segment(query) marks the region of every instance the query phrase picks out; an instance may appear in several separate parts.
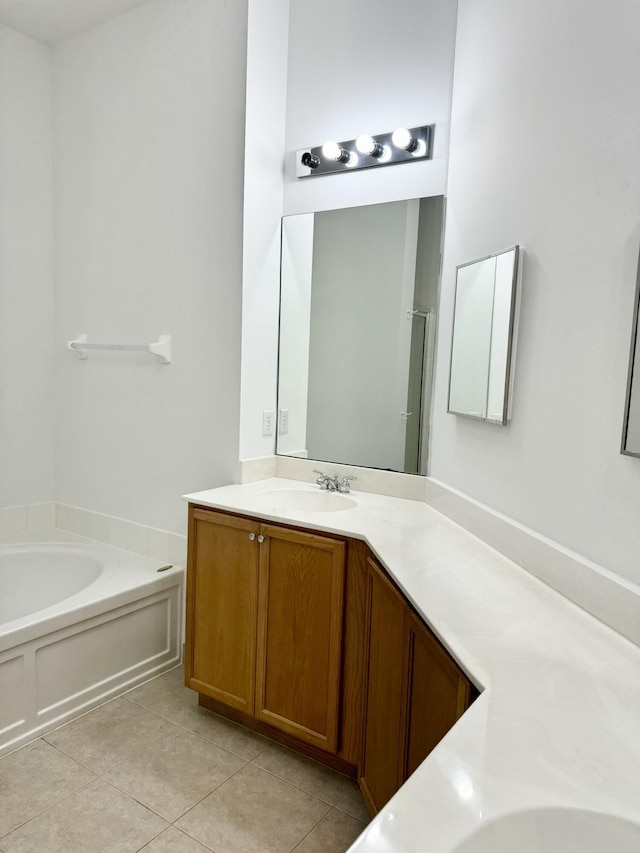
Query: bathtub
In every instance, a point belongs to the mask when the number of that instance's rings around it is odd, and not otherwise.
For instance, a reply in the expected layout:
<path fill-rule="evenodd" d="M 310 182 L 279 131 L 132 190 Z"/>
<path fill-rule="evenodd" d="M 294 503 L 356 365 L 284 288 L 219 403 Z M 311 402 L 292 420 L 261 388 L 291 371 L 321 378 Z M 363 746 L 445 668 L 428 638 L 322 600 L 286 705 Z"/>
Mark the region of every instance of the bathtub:
<path fill-rule="evenodd" d="M 184 570 L 177 566 L 158 573 L 163 563 L 104 545 L 81 542 L 73 537 L 48 533 L 48 542 L 0 544 L 0 756 L 180 662 Z"/>

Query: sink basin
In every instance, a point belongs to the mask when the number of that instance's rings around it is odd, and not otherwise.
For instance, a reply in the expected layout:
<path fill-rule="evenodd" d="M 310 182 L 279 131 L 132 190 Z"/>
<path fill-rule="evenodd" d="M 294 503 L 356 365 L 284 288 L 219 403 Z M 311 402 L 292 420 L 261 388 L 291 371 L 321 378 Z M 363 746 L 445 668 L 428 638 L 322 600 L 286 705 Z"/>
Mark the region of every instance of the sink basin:
<path fill-rule="evenodd" d="M 640 849 L 640 824 L 607 814 L 572 808 L 542 808 L 510 814 L 493 820 L 482 826 L 471 836 L 455 848 L 454 853 L 546 853 L 638 853 Z"/>
<path fill-rule="evenodd" d="M 253 503 L 265 509 L 278 510 L 293 510 L 319 512 L 331 512 L 348 510 L 356 506 L 356 501 L 344 495 L 326 491 L 298 490 L 283 490 L 268 491 L 257 495 L 253 498 Z"/>

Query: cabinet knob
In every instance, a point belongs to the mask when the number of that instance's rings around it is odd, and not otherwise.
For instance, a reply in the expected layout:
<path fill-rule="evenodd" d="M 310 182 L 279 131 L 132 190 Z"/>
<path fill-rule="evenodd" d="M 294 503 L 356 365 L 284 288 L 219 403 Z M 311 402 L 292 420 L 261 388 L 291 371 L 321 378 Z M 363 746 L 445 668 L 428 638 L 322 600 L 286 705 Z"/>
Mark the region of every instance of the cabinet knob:
<path fill-rule="evenodd" d="M 259 535 L 258 538 L 258 542 L 261 543 L 263 542 L 265 537 L 263 535 Z"/>
<path fill-rule="evenodd" d="M 254 541 L 256 537 L 255 533 L 251 532 L 253 533 L 250 533 L 248 538 L 249 538 L 250 541 Z"/>

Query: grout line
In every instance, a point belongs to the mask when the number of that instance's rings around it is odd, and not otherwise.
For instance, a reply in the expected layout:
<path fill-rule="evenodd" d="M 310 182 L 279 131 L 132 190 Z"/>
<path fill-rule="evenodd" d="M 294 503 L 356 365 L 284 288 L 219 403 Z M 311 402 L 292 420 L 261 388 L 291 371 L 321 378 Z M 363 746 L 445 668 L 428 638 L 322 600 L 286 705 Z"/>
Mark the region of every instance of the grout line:
<path fill-rule="evenodd" d="M 155 742 L 165 735 L 169 734 L 171 732 L 164 732 L 156 736 L 141 746 L 135 748 L 133 752 L 126 757 L 118 761 L 104 770 L 98 771 L 73 756 L 60 746 L 54 744 L 46 741 L 47 744 L 57 749 L 66 756 L 95 774 L 96 778 L 101 778 L 107 773 Z M 100 706 L 99 707 L 100 709 L 111 702 L 116 702 L 123 697 L 119 696 Z M 70 725 L 80 718 L 79 717 L 53 731 L 57 731 Z M 146 711 L 146 709 L 141 706 L 137 706 Z M 87 716 L 91 711 L 81 716 Z M 53 732 L 50 732 L 46 735 L 53 734 Z M 47 737 L 43 736 L 43 741 Z M 99 710 L 96 707 L 94 711 Z M 160 718 L 165 722 L 164 718 Z"/>
<path fill-rule="evenodd" d="M 245 755 L 240 755 L 229 748 L 224 746 L 217 741 L 209 738 L 189 728 L 170 717 L 153 710 L 124 694 L 121 698 L 126 698 L 131 703 L 148 711 L 161 719 L 165 720 L 182 729 L 186 732 L 206 742 L 211 743 L 238 758 L 248 763 L 252 762 L 256 758 L 269 748 L 270 745 L 276 742 L 265 736 L 257 733 L 235 722 L 213 712 L 203 708 L 203 712 L 212 715 L 215 719 L 220 720 L 245 732 L 258 738 L 268 741 L 251 759 L 247 759 Z M 167 674 L 167 672 L 155 677 L 160 678 Z"/>
<path fill-rule="evenodd" d="M 331 810 L 330 808 L 311 828 L 294 846 L 289 853 L 294 853 L 300 846 L 308 837 L 327 817 L 330 814 Z"/>
<path fill-rule="evenodd" d="M 283 781 L 304 793 L 317 799 L 333 808 L 337 806 L 337 804 L 326 799 L 318 793 L 313 793 L 305 788 L 302 787 L 274 770 L 268 769 L 257 763 L 255 758 L 259 758 L 263 753 L 261 753 L 249 762 L 253 764 L 258 768 L 267 772 L 274 777 Z M 334 773 L 338 776 L 343 776 L 343 774 L 339 774 L 338 771 L 333 771 L 332 768 L 325 768 L 330 772 Z M 313 762 L 320 767 L 325 767 L 318 762 Z M 342 797 L 342 794 L 339 798 L 339 801 Z M 303 756 L 302 757 L 307 758 L 307 756 Z M 313 761 L 313 759 L 308 760 Z"/>
<path fill-rule="evenodd" d="M 21 829 L 41 816 L 57 807 L 66 800 L 98 781 L 99 777 L 95 776 L 94 778 L 85 783 L 80 785 L 75 789 L 62 797 L 58 800 L 31 816 L 30 818 L 3 835 L 1 840 L 6 838 L 14 832 Z M 70 758 L 64 752 L 65 757 Z M 84 764 L 80 766 L 84 768 Z M 31 742 L 35 743 L 36 741 Z"/>
<path fill-rule="evenodd" d="M 212 793 L 220 788 L 244 770 L 245 770 L 250 762 L 246 762 L 243 766 L 233 773 L 226 779 L 202 797 L 172 822 L 173 825 L 184 817 L 190 812 Z M 175 827 L 192 838 L 196 837 L 189 835 L 187 830 L 180 827 Z M 199 841 L 199 838 L 194 840 Z"/>
<path fill-rule="evenodd" d="M 332 803 L 257 763 L 257 759 L 276 742 L 265 736 L 255 735 L 264 739 L 265 745 L 259 752 L 250 759 L 241 756 L 217 742 L 187 728 L 170 717 L 158 713 L 135 701 L 130 694 L 144 685 L 139 685 L 126 692 L 79 716 L 85 716 L 119 699 L 125 699 L 140 709 L 171 725 L 171 729 L 158 735 L 106 769 L 97 771 L 55 744 L 49 742 L 46 737 L 72 724 L 75 720 L 65 723 L 38 739 L 43 743 L 92 774 L 93 778 L 11 830 L 5 837 L 61 804 L 65 800 L 100 780 L 150 813 L 164 821 L 166 825 L 157 835 L 150 839 L 138 850 L 142 850 L 149 845 L 171 826 L 208 850 L 215 851 L 181 827 L 176 826 L 177 822 L 187 815 L 204 800 L 251 765 L 259 771 L 308 796 L 325 806 L 326 810 L 303 837 L 297 841 L 291 851 L 296 850 L 309 835 L 335 810 L 366 826 L 360 819 L 340 808 L 338 803 Z M 137 799 L 135 795 L 118 787 L 116 783 L 105 778 L 109 773 L 164 738 L 179 736 L 185 734 L 210 744 L 243 762 L 237 770 L 206 793 L 173 820 L 169 820 L 145 803 Z M 238 729 L 243 729 L 250 734 L 256 734 L 244 727 L 214 713 L 209 711 L 215 717 Z M 164 678 L 166 683 L 169 679 L 178 680 L 167 671 L 148 680 L 145 684 Z M 328 772 L 338 777 L 343 775 L 327 768 Z M 319 762 L 313 762 L 321 769 Z M 346 795 L 342 794 L 338 802 Z"/>

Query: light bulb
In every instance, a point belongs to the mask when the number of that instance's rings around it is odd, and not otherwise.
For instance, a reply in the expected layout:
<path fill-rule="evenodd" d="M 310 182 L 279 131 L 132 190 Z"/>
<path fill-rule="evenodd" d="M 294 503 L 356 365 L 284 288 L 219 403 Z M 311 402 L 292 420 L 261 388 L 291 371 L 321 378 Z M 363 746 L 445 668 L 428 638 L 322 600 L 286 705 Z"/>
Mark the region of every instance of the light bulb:
<path fill-rule="evenodd" d="M 383 146 L 371 136 L 367 134 L 361 134 L 356 140 L 356 148 L 361 154 L 371 156 L 376 158 L 381 156 L 384 150 Z"/>
<path fill-rule="evenodd" d="M 348 163 L 350 158 L 350 153 L 345 149 L 340 146 L 334 141 L 331 140 L 324 143 L 322 150 L 323 156 L 328 159 L 344 163 Z"/>
<path fill-rule="evenodd" d="M 408 152 L 412 152 L 418 147 L 418 140 L 412 137 L 408 129 L 404 128 L 397 128 L 392 135 L 392 141 L 393 145 Z"/>

